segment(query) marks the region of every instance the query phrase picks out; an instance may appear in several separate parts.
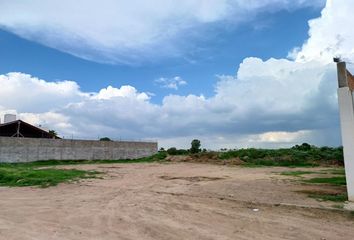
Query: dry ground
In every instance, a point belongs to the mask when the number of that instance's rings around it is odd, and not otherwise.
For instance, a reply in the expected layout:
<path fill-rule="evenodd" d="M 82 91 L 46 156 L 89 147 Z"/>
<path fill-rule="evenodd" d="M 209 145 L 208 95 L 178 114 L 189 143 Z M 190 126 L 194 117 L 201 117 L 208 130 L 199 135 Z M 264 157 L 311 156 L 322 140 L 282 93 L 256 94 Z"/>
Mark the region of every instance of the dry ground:
<path fill-rule="evenodd" d="M 282 168 L 245 168 L 205 164 L 179 163 L 160 164 L 156 163 L 124 164 L 68 166 L 68 168 L 93 169 L 104 172 L 103 179 L 93 179 L 47 188 L 14 188 L 0 187 L 0 240 L 33 239 L 37 240 L 66 239 L 123 239 L 141 240 L 150 239 L 234 239 L 293 239 L 344 240 L 354 239 L 354 218 L 350 214 L 339 211 L 319 209 L 332 206 L 332 202 L 319 202 L 295 191 L 308 189 L 313 187 L 303 185 L 277 173 L 290 169 Z M 300 205 L 310 206 L 310 208 L 295 207 Z"/>

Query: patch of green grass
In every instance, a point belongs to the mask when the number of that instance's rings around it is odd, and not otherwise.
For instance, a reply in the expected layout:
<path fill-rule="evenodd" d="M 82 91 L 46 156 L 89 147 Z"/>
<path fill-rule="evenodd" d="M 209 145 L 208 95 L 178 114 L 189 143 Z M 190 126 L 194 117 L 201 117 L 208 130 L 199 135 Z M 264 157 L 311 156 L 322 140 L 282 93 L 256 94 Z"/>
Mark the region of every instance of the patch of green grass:
<path fill-rule="evenodd" d="M 337 177 L 321 178 L 315 178 L 303 180 L 303 182 L 310 183 L 326 184 L 337 185 L 345 186 L 346 184 L 346 180 L 345 176 L 335 176 Z"/>
<path fill-rule="evenodd" d="M 332 205 L 333 208 L 342 209 L 344 208 L 344 204 L 336 204 Z"/>
<path fill-rule="evenodd" d="M 160 152 L 156 154 L 148 157 L 145 157 L 136 159 L 132 159 L 112 160 L 58 160 L 38 161 L 26 163 L 0 163 L 0 168 L 3 167 L 9 166 L 26 167 L 33 167 L 48 166 L 67 165 L 88 164 L 101 164 L 122 163 L 147 163 L 152 162 L 161 161 L 165 159 L 167 155 L 165 152 Z"/>
<path fill-rule="evenodd" d="M 347 194 L 345 193 L 337 194 L 319 193 L 308 194 L 309 197 L 317 199 L 323 201 L 343 202 L 347 201 L 348 199 Z"/>
<path fill-rule="evenodd" d="M 288 161 L 286 160 L 282 161 L 278 161 L 261 159 L 257 159 L 255 160 L 250 160 L 244 163 L 243 166 L 248 167 L 263 167 L 261 166 L 268 167 L 287 167 L 291 168 L 302 167 L 314 167 L 318 166 L 318 164 L 309 162 L 295 161 Z"/>
<path fill-rule="evenodd" d="M 87 171 L 72 169 L 61 169 L 45 168 L 38 169 L 39 167 L 82 164 L 100 164 L 123 163 L 144 163 L 160 161 L 166 158 L 166 152 L 160 152 L 152 156 L 137 159 L 113 160 L 68 160 L 62 161 L 56 160 L 40 161 L 25 163 L 0 163 L 0 186 L 36 186 L 45 187 L 58 185 L 58 183 L 72 181 L 85 178 L 94 178 L 98 172 L 92 171 Z"/>
<path fill-rule="evenodd" d="M 339 208 L 343 208 L 344 204 L 343 206 L 343 203 L 349 199 L 348 198 L 346 191 L 343 189 L 338 189 L 338 191 L 336 192 L 329 192 L 325 190 L 320 191 L 312 190 L 308 190 L 296 191 L 298 192 L 306 194 L 309 197 L 322 201 L 329 201 L 341 203 L 341 204 L 333 205 L 333 207 Z"/>
<path fill-rule="evenodd" d="M 345 175 L 345 169 L 343 168 L 337 168 L 333 169 L 328 169 L 322 170 L 323 173 L 337 175 Z"/>
<path fill-rule="evenodd" d="M 30 186 L 34 186 L 45 187 L 54 186 L 62 182 L 66 182 L 86 178 L 93 178 L 99 172 L 91 171 L 87 171 L 72 169 L 38 169 L 21 167 L 7 166 L 5 167 L 0 167 L 0 186 L 9 186 L 13 187 Z"/>
<path fill-rule="evenodd" d="M 307 174 L 314 174 L 317 172 L 309 171 L 284 171 L 286 172 L 282 172 L 281 175 L 290 176 L 301 176 Z"/>

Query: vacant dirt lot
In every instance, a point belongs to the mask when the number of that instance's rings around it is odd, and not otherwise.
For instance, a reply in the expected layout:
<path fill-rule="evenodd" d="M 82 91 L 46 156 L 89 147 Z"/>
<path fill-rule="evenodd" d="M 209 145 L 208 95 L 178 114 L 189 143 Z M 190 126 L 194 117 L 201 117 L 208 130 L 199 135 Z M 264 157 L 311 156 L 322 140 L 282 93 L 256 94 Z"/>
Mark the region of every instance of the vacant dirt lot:
<path fill-rule="evenodd" d="M 94 179 L 42 189 L 38 188 L 0 188 L 0 240 L 23 239 L 47 240 L 52 239 L 126 239 L 139 240 L 150 239 L 257 239 L 294 239 L 342 240 L 354 239 L 354 218 L 349 213 L 320 209 L 322 207 L 330 207 L 334 204 L 330 202 L 320 202 L 295 191 L 306 190 L 314 186 L 305 186 L 277 173 L 290 169 L 282 168 L 248 168 L 186 163 L 173 163 L 165 164 L 152 163 L 148 164 L 124 164 L 68 166 L 68 168 L 93 169 L 104 172 L 103 179 Z M 311 206 L 311 208 L 295 207 L 299 205 Z"/>

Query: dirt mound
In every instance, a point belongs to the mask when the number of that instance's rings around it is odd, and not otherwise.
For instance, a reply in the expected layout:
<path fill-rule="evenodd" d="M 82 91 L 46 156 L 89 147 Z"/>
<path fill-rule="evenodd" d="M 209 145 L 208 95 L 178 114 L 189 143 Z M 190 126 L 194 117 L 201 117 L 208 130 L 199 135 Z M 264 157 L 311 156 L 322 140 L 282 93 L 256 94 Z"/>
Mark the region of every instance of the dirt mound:
<path fill-rule="evenodd" d="M 188 162 L 193 160 L 193 158 L 191 156 L 187 155 L 170 155 L 165 158 L 166 161 L 177 162 Z"/>
<path fill-rule="evenodd" d="M 218 154 L 214 153 L 199 153 L 201 154 L 185 155 L 171 155 L 166 158 L 167 161 L 176 162 L 184 162 L 205 163 L 210 163 L 224 165 L 241 165 L 245 162 L 240 159 L 241 158 L 235 157 L 237 158 L 223 159 L 219 159 Z"/>

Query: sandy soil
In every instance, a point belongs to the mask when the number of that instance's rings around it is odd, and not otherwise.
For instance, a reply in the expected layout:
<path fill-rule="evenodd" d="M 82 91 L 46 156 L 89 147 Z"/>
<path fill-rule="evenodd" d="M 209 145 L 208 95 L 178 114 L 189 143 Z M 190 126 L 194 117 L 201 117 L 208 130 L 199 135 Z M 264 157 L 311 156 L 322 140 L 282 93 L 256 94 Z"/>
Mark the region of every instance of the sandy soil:
<path fill-rule="evenodd" d="M 44 189 L 38 188 L 0 188 L 0 240 L 23 239 L 49 240 L 54 239 L 96 239 L 130 239 L 134 240 L 157 239 L 234 239 L 294 239 L 343 240 L 354 239 L 354 219 L 350 214 L 320 208 L 329 207 L 334 203 L 317 201 L 295 191 L 309 188 L 276 173 L 286 170 L 283 168 L 247 168 L 220 166 L 207 164 L 175 163 L 163 164 L 142 164 L 88 165 L 73 167 L 83 169 L 94 169 L 105 172 L 103 179 L 91 179 Z M 311 206 L 309 208 L 295 207 L 299 205 Z"/>

